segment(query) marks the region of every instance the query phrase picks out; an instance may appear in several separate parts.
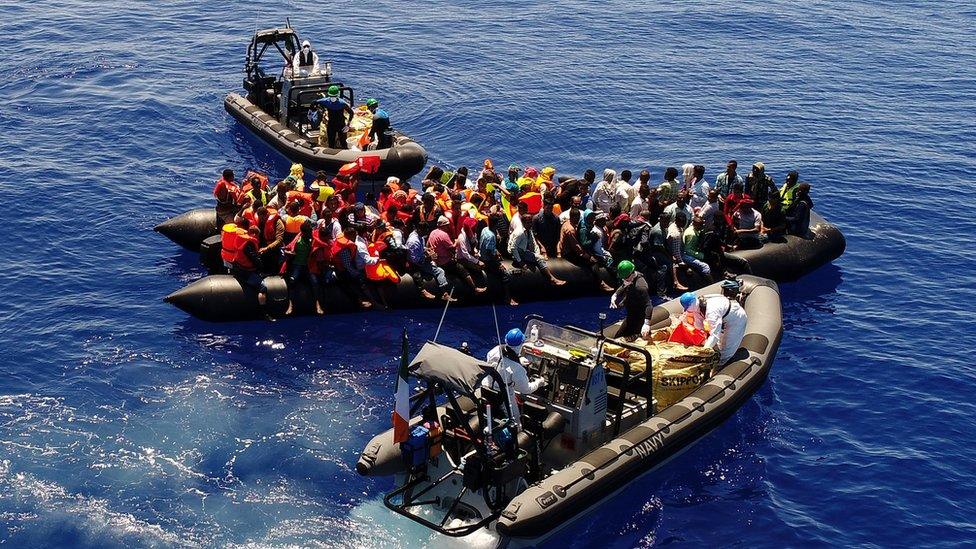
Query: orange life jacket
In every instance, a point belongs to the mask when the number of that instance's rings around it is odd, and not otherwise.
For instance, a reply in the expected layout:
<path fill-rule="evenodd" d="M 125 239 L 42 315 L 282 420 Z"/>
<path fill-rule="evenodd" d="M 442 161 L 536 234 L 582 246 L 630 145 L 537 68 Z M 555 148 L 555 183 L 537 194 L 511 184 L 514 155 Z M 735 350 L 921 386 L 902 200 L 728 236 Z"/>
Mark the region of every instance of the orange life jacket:
<path fill-rule="evenodd" d="M 262 233 L 262 237 L 265 243 L 273 241 L 275 237 L 276 229 L 276 224 L 279 218 L 277 211 L 273 209 L 268 209 L 268 216 L 262 228 L 261 226 Z"/>
<path fill-rule="evenodd" d="M 333 242 L 328 242 L 320 238 L 319 231 L 317 230 L 313 232 L 312 244 L 308 264 L 309 272 L 313 274 L 322 274 L 327 266 L 332 265 L 333 253 Z"/>
<path fill-rule="evenodd" d="M 305 216 L 310 216 L 313 210 L 312 206 L 314 199 L 313 195 L 309 193 L 297 191 L 288 191 L 286 197 L 286 202 L 289 203 L 296 201 L 300 202 L 301 206 L 299 212 L 300 215 Z"/>
<path fill-rule="evenodd" d="M 285 226 L 285 232 L 292 235 L 297 234 L 301 231 L 301 227 L 308 218 L 306 215 L 300 214 L 296 216 L 293 216 L 286 214 L 283 218 Z"/>
<path fill-rule="evenodd" d="M 349 251 L 351 263 L 355 263 L 355 257 L 357 253 L 357 248 L 355 242 L 348 239 L 343 235 L 340 235 L 337 239 L 333 241 L 331 250 L 332 252 L 332 264 L 338 272 L 346 272 L 340 256 L 340 252 L 344 249 Z"/>
<path fill-rule="evenodd" d="M 244 232 L 244 234 L 239 236 L 239 247 L 236 252 L 235 257 L 232 263 L 237 267 L 243 270 L 252 271 L 256 269 L 256 265 L 250 259 L 245 252 L 245 247 L 249 244 L 253 243 L 254 246 L 258 246 L 258 242 L 256 238 Z"/>
<path fill-rule="evenodd" d="M 234 223 L 228 223 L 223 226 L 221 232 L 221 258 L 228 263 L 234 263 L 243 242 L 243 238 L 247 236 L 247 231 L 240 228 Z"/>
<path fill-rule="evenodd" d="M 400 278 L 393 268 L 389 266 L 385 260 L 378 260 L 374 265 L 366 265 L 365 270 L 366 277 L 371 280 L 378 281 L 388 281 L 395 284 L 399 282 Z M 378 257 L 378 253 L 375 244 L 369 244 L 369 252 L 371 256 Z"/>
<path fill-rule="evenodd" d="M 226 204 L 233 204 L 237 202 L 241 194 L 241 190 L 235 182 L 231 181 L 227 181 L 222 177 L 216 181 L 213 191 L 213 194 L 219 203 Z M 226 200 L 222 200 L 220 197 L 220 192 L 222 189 L 226 189 Z"/>

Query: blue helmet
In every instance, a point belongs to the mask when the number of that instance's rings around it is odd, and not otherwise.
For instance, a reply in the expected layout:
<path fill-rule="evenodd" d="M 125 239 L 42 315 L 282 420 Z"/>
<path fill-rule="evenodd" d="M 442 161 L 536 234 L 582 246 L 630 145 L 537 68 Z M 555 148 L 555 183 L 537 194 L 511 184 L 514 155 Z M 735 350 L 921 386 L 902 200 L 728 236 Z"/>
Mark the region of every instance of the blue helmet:
<path fill-rule="evenodd" d="M 525 337 L 522 331 L 517 328 L 513 328 L 506 334 L 505 341 L 506 344 L 512 347 L 516 347 L 520 346 L 524 343 Z"/>
<path fill-rule="evenodd" d="M 684 310 L 689 309 L 693 304 L 697 302 L 697 296 L 692 292 L 685 292 L 679 297 L 679 302 Z"/>

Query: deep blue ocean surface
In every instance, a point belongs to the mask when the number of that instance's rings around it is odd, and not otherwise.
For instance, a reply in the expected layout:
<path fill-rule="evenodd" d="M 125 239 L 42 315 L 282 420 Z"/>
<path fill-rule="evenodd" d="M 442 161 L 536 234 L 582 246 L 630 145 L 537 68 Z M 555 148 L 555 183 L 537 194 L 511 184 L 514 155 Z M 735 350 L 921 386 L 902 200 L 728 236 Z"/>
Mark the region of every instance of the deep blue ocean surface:
<path fill-rule="evenodd" d="M 973 361 L 976 161 L 976 10 L 970 2 L 737 2 L 403 3 L 82 2 L 72 1 L 0 4 L 0 177 L 6 209 L 0 280 L 0 540 L 10 547 L 267 546 L 293 545 L 399 547 L 444 543 L 384 509 L 378 495 L 390 484 L 358 477 L 352 465 L 371 434 L 388 427 L 399 331 L 408 325 L 415 345 L 433 334 L 439 311 L 410 311 L 227 325 L 199 323 L 160 299 L 204 274 L 195 257 L 150 230 L 164 218 L 207 203 L 218 170 L 257 166 L 283 174 L 288 164 L 231 120 L 221 107 L 224 93 L 239 89 L 246 45 L 254 29 L 290 20 L 364 97 L 378 96 L 400 128 L 419 140 L 441 165 L 554 164 L 561 172 L 648 167 L 657 179 L 665 167 L 690 161 L 706 164 L 711 179 L 731 157 L 744 166 L 761 159 L 779 183 L 790 168 L 814 185 L 815 208 L 845 231 L 849 250 L 838 262 L 782 288 L 786 332 L 769 381 L 731 420 L 683 455 L 558 535 L 551 547 L 718 546 L 951 546 L 976 543 L 976 367 Z M 537 312 L 554 321 L 593 326 L 607 300 L 596 298 L 498 309 L 505 325 Z M 494 333 L 490 307 L 450 311 L 440 340 L 487 350 Z"/>

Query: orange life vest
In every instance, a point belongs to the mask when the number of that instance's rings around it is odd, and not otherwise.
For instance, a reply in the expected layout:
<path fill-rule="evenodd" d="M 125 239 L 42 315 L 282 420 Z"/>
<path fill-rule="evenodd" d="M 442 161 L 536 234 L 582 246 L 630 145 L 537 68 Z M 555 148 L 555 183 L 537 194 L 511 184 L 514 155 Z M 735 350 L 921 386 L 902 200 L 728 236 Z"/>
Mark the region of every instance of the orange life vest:
<path fill-rule="evenodd" d="M 233 223 L 228 223 L 223 226 L 221 232 L 221 259 L 228 263 L 234 263 L 238 253 L 244 241 L 243 238 L 247 237 L 247 231 L 239 227 Z"/>
<path fill-rule="evenodd" d="M 249 244 L 253 243 L 253 245 L 258 246 L 258 242 L 256 238 L 246 233 L 239 235 L 239 247 L 232 263 L 237 267 L 243 270 L 252 271 L 256 269 L 255 265 L 247 255 L 245 252 L 245 247 Z"/>
<path fill-rule="evenodd" d="M 355 242 L 349 240 L 344 235 L 340 235 L 337 239 L 332 242 L 332 263 L 337 271 L 346 272 L 339 253 L 344 249 L 348 250 L 351 262 L 355 264 L 355 257 L 357 253 L 357 248 Z"/>
<path fill-rule="evenodd" d="M 226 204 L 232 204 L 237 202 L 241 194 L 241 190 L 235 182 L 231 181 L 227 181 L 222 177 L 216 181 L 213 191 L 213 194 L 219 203 Z M 222 189 L 226 189 L 226 200 L 222 200 L 220 197 L 220 192 Z"/>
<path fill-rule="evenodd" d="M 395 284 L 399 282 L 400 278 L 393 268 L 389 266 L 385 260 L 378 260 L 374 265 L 366 265 L 365 269 L 366 277 L 371 280 L 378 281 L 388 281 Z M 369 244 L 369 252 L 371 256 L 378 257 L 378 253 L 375 244 Z"/>
<path fill-rule="evenodd" d="M 268 209 L 268 216 L 262 228 L 261 226 L 263 240 L 266 243 L 273 241 L 275 237 L 276 229 L 276 224 L 279 218 L 277 211 L 273 209 Z"/>
<path fill-rule="evenodd" d="M 305 216 L 310 216 L 313 210 L 312 205 L 314 198 L 312 194 L 298 191 L 288 191 L 286 198 L 286 202 L 289 203 L 296 201 L 300 202 L 301 206 L 299 212 L 300 215 Z"/>
<path fill-rule="evenodd" d="M 300 214 L 296 216 L 293 216 L 286 214 L 283 218 L 286 234 L 296 234 L 301 231 L 301 227 L 309 218 L 305 215 Z"/>

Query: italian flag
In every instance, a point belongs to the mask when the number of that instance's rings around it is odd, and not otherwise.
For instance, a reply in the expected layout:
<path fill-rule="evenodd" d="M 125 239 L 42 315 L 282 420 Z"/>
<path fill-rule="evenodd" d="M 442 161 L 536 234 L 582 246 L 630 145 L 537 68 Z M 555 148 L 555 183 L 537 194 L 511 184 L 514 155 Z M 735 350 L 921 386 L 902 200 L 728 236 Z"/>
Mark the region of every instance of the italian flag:
<path fill-rule="evenodd" d="M 399 443 L 407 440 L 409 433 L 409 413 L 410 415 L 408 372 L 408 340 L 405 328 L 402 337 L 402 351 L 399 370 L 396 384 L 395 397 L 395 404 L 392 416 L 393 429 L 394 429 L 393 439 L 394 443 Z"/>

